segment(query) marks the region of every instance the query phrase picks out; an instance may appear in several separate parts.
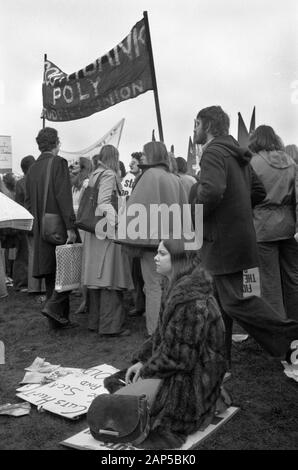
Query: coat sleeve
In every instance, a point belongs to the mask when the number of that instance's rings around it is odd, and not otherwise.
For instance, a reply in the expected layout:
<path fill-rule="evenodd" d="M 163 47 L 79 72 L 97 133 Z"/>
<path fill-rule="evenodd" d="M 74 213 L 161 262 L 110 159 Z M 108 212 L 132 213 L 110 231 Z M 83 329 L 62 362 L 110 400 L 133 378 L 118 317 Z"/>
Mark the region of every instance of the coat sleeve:
<path fill-rule="evenodd" d="M 141 370 L 141 378 L 156 377 L 162 378 L 170 376 L 180 371 L 187 373 L 193 370 L 205 340 L 205 334 L 204 334 L 206 318 L 206 302 L 202 302 L 200 306 L 193 302 L 177 306 L 174 311 L 171 319 L 167 325 L 165 334 L 158 346 L 153 353 L 151 357 L 144 365 Z"/>
<path fill-rule="evenodd" d="M 95 214 L 99 216 L 105 215 L 105 220 L 98 224 L 96 232 L 97 236 L 104 237 L 108 234 L 108 238 L 115 238 L 115 227 L 117 224 L 118 219 L 117 214 L 111 202 L 113 190 L 115 189 L 115 174 L 111 171 L 105 170 L 100 177 L 100 181 L 97 202 L 97 206 Z"/>
<path fill-rule="evenodd" d="M 262 182 L 255 171 L 251 165 L 250 164 L 251 176 L 251 201 L 252 207 L 257 206 L 255 205 L 259 204 L 265 199 L 266 195 L 266 190 Z"/>
<path fill-rule="evenodd" d="M 73 207 L 72 195 L 70 179 L 67 161 L 60 157 L 55 161 L 55 169 L 53 181 L 54 185 L 54 192 L 57 203 L 59 207 L 60 212 L 65 224 L 67 230 L 74 228 L 75 217 Z"/>
<path fill-rule="evenodd" d="M 220 156 L 207 151 L 203 155 L 201 162 L 200 183 L 198 186 L 197 199 L 197 204 L 204 204 L 204 216 L 208 216 L 218 205 L 222 200 L 226 187 L 226 170 L 224 160 L 224 158 Z"/>
<path fill-rule="evenodd" d="M 295 228 L 295 232 L 298 233 L 298 166 L 296 163 L 295 166 L 295 189 L 295 213 L 296 219 L 295 217 L 296 223 Z"/>
<path fill-rule="evenodd" d="M 25 196 L 24 205 L 27 210 L 31 213 L 32 213 L 32 207 L 30 193 L 30 172 L 30 168 L 29 171 L 26 176 L 25 181 Z"/>

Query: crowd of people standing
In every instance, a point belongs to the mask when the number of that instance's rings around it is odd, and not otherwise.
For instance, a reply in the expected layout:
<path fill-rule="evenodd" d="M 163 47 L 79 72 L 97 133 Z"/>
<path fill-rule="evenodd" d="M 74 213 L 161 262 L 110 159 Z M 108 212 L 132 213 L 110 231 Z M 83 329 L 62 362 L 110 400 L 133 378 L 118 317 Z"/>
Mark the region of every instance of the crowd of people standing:
<path fill-rule="evenodd" d="M 261 125 L 249 136 L 249 148 L 242 148 L 229 133 L 230 119 L 219 105 L 201 109 L 195 119 L 194 142 L 202 148 L 199 175 L 187 175 L 187 162 L 181 157 L 175 158 L 162 142 L 147 142 L 141 151 L 132 153 L 128 174 L 119 158 L 119 152 L 113 145 L 106 145 L 90 160 L 82 157 L 70 169 L 65 159 L 59 157 L 60 143 L 57 130 L 47 127 L 39 131 L 36 141 L 41 154 L 36 160 L 31 156 L 25 157 L 21 164 L 25 176 L 17 182 L 14 196 L 8 182 L 0 188 L 29 210 L 34 216 L 33 234 L 18 234 L 13 273 L 16 288 L 24 285 L 30 292 L 45 292 L 46 298 L 40 312 L 47 318 L 50 328 L 72 328 L 78 325 L 70 319 L 70 303 L 69 292 L 58 293 L 55 289 L 56 260 L 55 246 L 44 239 L 42 225 L 44 212 L 60 215 L 65 229 L 67 243 L 79 242 L 83 244 L 81 291 L 83 301 L 79 311 L 88 314 L 88 329 L 102 336 L 115 337 L 130 335 L 126 325 L 126 315 L 145 315 L 147 340 L 126 374 L 126 381 L 136 382 L 138 378 L 159 377 L 163 382 L 152 415 L 154 435 L 148 442 L 148 448 L 156 444 L 156 436 L 170 436 L 166 445 L 179 442 L 214 414 L 221 391 L 223 377 L 232 364 L 231 349 L 234 320 L 245 330 L 272 356 L 290 361 L 292 343 L 298 336 L 298 205 L 297 146 L 285 147 L 281 139 L 269 125 Z M 163 205 L 169 207 L 175 204 L 180 208 L 188 207 L 190 219 L 197 203 L 203 205 L 203 244 L 198 250 L 186 250 L 182 225 L 180 240 L 173 237 L 175 220 L 169 223 L 168 238 L 162 231 L 162 221 L 138 238 L 116 236 L 124 204 L 127 228 L 133 221 L 133 207 L 145 207 L 147 219 L 142 222 L 149 227 L 150 208 Z M 84 190 L 98 186 L 95 214 L 105 217 L 106 224 L 93 232 L 77 230 L 76 217 Z M 128 291 L 134 292 L 134 307 L 129 313 L 124 310 L 123 294 Z M 250 294 L 244 291 L 246 275 L 256 280 L 256 291 Z M 6 296 L 4 273 L 3 263 L 0 262 L 0 296 Z"/>

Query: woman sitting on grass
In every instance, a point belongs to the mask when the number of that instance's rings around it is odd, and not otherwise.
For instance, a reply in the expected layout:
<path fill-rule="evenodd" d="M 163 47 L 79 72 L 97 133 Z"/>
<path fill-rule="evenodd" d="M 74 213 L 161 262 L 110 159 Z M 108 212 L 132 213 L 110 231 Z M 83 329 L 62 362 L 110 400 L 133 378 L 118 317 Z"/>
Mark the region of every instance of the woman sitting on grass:
<path fill-rule="evenodd" d="M 157 271 L 168 278 L 168 285 L 164 293 L 158 326 L 151 338 L 144 343 L 139 353 L 134 356 L 134 364 L 125 371 L 118 372 L 105 380 L 105 387 L 112 393 L 119 389 L 118 379 L 125 376 L 126 384 L 135 383 L 140 378 L 160 378 L 161 383 L 150 411 L 151 430 L 146 440 L 137 447 L 149 449 L 179 448 L 190 434 L 207 425 L 212 421 L 221 392 L 221 387 L 226 368 L 224 332 L 224 326 L 218 306 L 213 294 L 211 278 L 204 269 L 200 267 L 197 253 L 185 250 L 182 240 L 165 240 L 160 242 L 155 260 Z"/>

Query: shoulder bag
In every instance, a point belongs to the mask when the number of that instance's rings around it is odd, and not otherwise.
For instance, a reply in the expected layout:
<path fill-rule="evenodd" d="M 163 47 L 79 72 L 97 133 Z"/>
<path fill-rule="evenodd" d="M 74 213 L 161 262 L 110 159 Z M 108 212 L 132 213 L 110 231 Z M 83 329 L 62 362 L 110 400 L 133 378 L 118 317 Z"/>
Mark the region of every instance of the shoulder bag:
<path fill-rule="evenodd" d="M 104 172 L 102 172 L 98 177 L 94 185 L 95 186 L 87 186 L 82 195 L 79 205 L 76 222 L 76 226 L 80 229 L 91 233 L 95 233 L 95 229 L 97 222 L 105 217 L 105 215 L 95 215 L 97 204 L 100 180 Z M 118 195 L 120 195 L 119 189 L 116 180 L 116 190 L 113 190 L 111 197 L 111 203 L 116 212 L 118 212 Z"/>
<path fill-rule="evenodd" d="M 161 379 L 155 378 L 150 379 L 140 379 L 135 383 L 122 387 L 113 394 L 103 394 L 96 397 L 91 404 L 87 413 L 87 421 L 92 435 L 95 439 L 103 442 L 120 443 L 129 443 L 137 445 L 144 441 L 149 433 L 150 429 L 150 410 L 154 402 L 161 383 Z"/>
<path fill-rule="evenodd" d="M 59 214 L 51 213 L 46 213 L 46 207 L 51 169 L 52 167 L 53 157 L 51 157 L 48 162 L 45 186 L 43 206 L 42 214 L 41 233 L 43 240 L 50 244 L 57 245 L 61 245 L 66 243 L 67 237 L 67 233 L 65 224 L 62 218 Z"/>

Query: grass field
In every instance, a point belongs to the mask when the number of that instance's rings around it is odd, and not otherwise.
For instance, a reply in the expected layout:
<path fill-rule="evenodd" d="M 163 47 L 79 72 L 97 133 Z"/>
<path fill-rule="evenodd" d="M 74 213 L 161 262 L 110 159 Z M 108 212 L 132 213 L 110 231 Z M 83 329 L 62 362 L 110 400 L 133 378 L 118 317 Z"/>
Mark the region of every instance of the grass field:
<path fill-rule="evenodd" d="M 44 358 L 50 363 L 64 366 L 86 368 L 105 363 L 121 368 L 128 365 L 132 352 L 143 342 L 145 335 L 145 318 L 128 319 L 128 326 L 132 332 L 130 337 L 103 339 L 87 330 L 87 314 L 71 315 L 81 324 L 78 328 L 57 332 L 49 331 L 47 321 L 40 313 L 40 305 L 31 297 L 24 293 L 16 293 L 11 289 L 7 301 L 0 301 L 0 340 L 4 341 L 6 349 L 6 364 L 0 366 L 0 404 L 13 403 L 20 401 L 15 395 L 15 391 L 24 375 L 24 368 L 29 366 L 37 356 Z M 251 337 L 246 342 L 234 344 L 232 377 L 227 383 L 226 388 L 232 394 L 234 406 L 240 407 L 240 411 L 225 425 L 201 444 L 199 449 L 210 450 L 269 450 L 276 449 L 283 450 L 298 449 L 298 383 L 286 377 L 280 362 L 272 358 L 257 345 Z M 70 421 L 63 418 L 46 412 L 40 414 L 33 405 L 29 416 L 20 417 L 0 416 L 0 449 L 47 450 L 65 450 L 60 442 L 87 427 L 85 417 L 75 421 Z M 72 294 L 71 300 L 72 312 L 78 306 L 80 299 Z M 126 307 L 130 302 L 129 297 L 126 301 Z"/>

